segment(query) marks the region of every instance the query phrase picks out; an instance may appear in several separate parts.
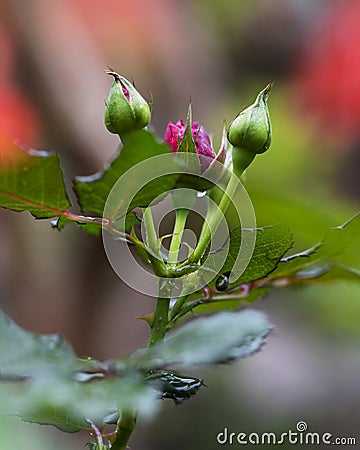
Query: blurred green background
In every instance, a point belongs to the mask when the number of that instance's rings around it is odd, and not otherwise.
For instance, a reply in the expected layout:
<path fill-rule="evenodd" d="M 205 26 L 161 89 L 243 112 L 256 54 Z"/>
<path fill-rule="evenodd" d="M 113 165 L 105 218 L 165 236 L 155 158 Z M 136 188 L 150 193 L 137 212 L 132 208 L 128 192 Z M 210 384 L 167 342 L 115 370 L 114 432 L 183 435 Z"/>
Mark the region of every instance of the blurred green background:
<path fill-rule="evenodd" d="M 258 156 L 247 175 L 246 186 L 254 204 L 259 226 L 285 222 L 294 233 L 299 250 L 317 242 L 331 226 L 341 225 L 359 210 L 360 120 L 360 3 L 355 0 L 242 0 L 151 0 L 30 0 L 0 0 L 0 143 L 4 156 L 10 152 L 13 138 L 36 148 L 59 152 L 70 183 L 75 174 L 86 175 L 98 171 L 118 147 L 118 137 L 108 133 L 103 124 L 103 106 L 111 81 L 103 71 L 108 64 L 130 79 L 134 77 L 138 89 L 148 98 L 154 96 L 153 129 L 162 137 L 168 121 L 183 119 L 191 96 L 194 117 L 212 134 L 215 148 L 219 147 L 224 117 L 229 122 L 271 80 L 276 81 L 269 102 L 273 128 L 273 145 L 268 153 Z M 164 400 L 162 413 L 151 422 L 139 420 L 139 427 L 130 444 L 133 449 L 217 449 L 216 435 L 226 427 L 236 432 L 280 432 L 295 428 L 299 420 L 307 421 L 310 431 L 330 432 L 337 436 L 357 436 L 360 443 L 358 420 L 360 416 L 360 286 L 349 282 L 303 289 L 279 289 L 256 305 L 267 312 L 276 328 L 263 352 L 231 366 L 195 371 L 209 385 L 196 397 L 179 408 Z M 106 259 L 101 241 L 86 235 L 70 224 L 60 234 L 46 221 L 35 221 L 28 214 L 0 211 L 1 307 L 22 326 L 40 333 L 58 332 L 71 342 L 79 354 L 100 358 L 121 357 L 147 341 L 146 323 L 131 318 L 152 311 L 155 301 L 132 291 L 117 278 Z M 79 448 L 84 439 L 43 430 L 45 438 L 62 448 Z M 37 426 L 15 424 L 31 445 L 19 444 L 17 448 L 40 448 Z"/>

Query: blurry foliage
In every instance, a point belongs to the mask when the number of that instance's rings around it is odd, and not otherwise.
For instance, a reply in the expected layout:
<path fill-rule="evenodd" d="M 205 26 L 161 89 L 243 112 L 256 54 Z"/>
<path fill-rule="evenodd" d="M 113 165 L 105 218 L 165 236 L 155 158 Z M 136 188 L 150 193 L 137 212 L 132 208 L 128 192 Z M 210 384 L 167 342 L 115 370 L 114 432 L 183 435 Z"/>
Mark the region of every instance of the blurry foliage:
<path fill-rule="evenodd" d="M 10 418 L 6 418 L 2 417 L 0 423 L 0 434 L 1 438 L 0 443 L 0 450 L 8 450 L 9 448 L 13 448 L 31 450 L 47 450 L 51 448 L 54 450 L 61 450 L 64 448 L 65 440 L 63 443 L 60 439 L 56 439 L 54 435 L 46 435 L 43 430 L 36 426 L 23 423 L 19 423 L 18 419 Z M 69 441 L 66 445 L 66 450 L 75 450 L 76 445 L 72 446 Z"/>

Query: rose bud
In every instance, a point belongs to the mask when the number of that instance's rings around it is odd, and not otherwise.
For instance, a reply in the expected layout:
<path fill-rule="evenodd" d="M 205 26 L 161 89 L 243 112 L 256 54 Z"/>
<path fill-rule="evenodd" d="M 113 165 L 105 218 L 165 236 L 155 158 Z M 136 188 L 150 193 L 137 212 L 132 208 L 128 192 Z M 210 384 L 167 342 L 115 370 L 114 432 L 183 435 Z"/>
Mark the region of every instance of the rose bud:
<path fill-rule="evenodd" d="M 252 161 L 256 155 L 265 152 L 270 147 L 272 136 L 272 130 L 267 101 L 273 83 L 269 83 L 264 90 L 259 93 L 254 103 L 239 113 L 228 128 L 228 140 L 233 146 L 232 156 L 234 173 L 240 176 L 245 169 Z"/>
<path fill-rule="evenodd" d="M 211 158 L 215 160 L 216 156 L 212 148 L 210 138 L 203 126 L 200 126 L 198 122 L 193 122 L 191 126 L 191 139 L 196 152 L 199 156 L 202 168 L 205 171 L 211 162 Z M 164 140 L 172 149 L 174 153 L 185 151 L 194 152 L 190 148 L 192 142 L 188 143 L 188 147 L 184 149 L 183 143 L 186 130 L 186 125 L 182 120 L 178 120 L 175 124 L 169 122 L 166 129 Z M 200 158 L 203 156 L 210 158 L 210 159 L 204 158 Z"/>
<path fill-rule="evenodd" d="M 130 131 L 142 129 L 147 126 L 151 118 L 151 114 L 149 105 L 146 101 L 128 80 L 112 70 L 106 72 L 114 77 L 114 81 L 111 87 L 109 95 L 106 101 L 104 120 L 107 129 L 112 133 L 122 135 Z"/>
<path fill-rule="evenodd" d="M 220 179 L 223 175 L 224 171 L 223 169 L 228 148 L 226 134 L 223 138 L 220 150 L 216 155 L 213 149 L 210 137 L 203 127 L 197 122 L 192 122 L 192 112 L 190 103 L 188 110 L 186 125 L 182 120 L 178 120 L 175 124 L 171 122 L 168 123 L 164 137 L 164 142 L 167 143 L 176 155 L 188 169 L 189 173 L 181 177 L 179 182 L 179 186 L 191 188 L 201 191 L 205 191 L 213 187 L 215 181 Z M 196 158 L 190 156 L 191 153 L 197 156 Z M 202 177 L 203 174 L 206 178 Z"/>

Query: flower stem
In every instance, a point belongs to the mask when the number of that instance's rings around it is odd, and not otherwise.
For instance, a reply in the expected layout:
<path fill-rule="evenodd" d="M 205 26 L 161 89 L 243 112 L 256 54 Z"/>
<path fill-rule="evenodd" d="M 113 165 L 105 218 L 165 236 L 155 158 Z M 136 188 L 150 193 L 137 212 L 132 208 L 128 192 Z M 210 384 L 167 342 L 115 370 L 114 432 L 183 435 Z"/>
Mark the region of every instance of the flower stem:
<path fill-rule="evenodd" d="M 111 444 L 111 450 L 127 450 L 127 445 L 133 431 L 134 431 L 136 423 L 136 416 L 137 416 L 135 412 L 123 411 L 120 415 L 117 425 L 115 433 L 116 438 Z"/>
<path fill-rule="evenodd" d="M 168 317 L 169 313 L 169 306 L 173 284 L 173 280 L 168 279 L 160 285 L 158 298 L 154 314 L 154 318 L 148 342 L 148 346 L 150 347 L 163 340 L 166 332 L 169 319 Z M 128 442 L 135 428 L 137 413 L 134 411 L 125 411 L 127 410 L 121 412 L 115 433 L 115 438 L 111 444 L 111 450 L 126 450 Z"/>
<path fill-rule="evenodd" d="M 186 300 L 188 296 L 188 294 L 184 295 L 181 295 L 176 301 L 174 305 L 171 310 L 170 315 L 170 321 L 172 321 L 177 315 L 180 311 Z"/>
<path fill-rule="evenodd" d="M 157 236 L 150 207 L 143 210 L 143 218 L 145 223 L 146 235 L 146 250 L 149 255 L 152 265 L 154 272 L 159 276 L 166 276 L 167 272 L 167 269 L 162 256 L 160 248 L 160 242 Z"/>
<path fill-rule="evenodd" d="M 161 260 L 162 259 L 160 251 L 159 240 L 158 240 L 153 220 L 151 209 L 152 208 L 148 207 L 143 210 L 143 217 L 145 224 L 147 245 L 151 252 L 157 257 Z"/>
<path fill-rule="evenodd" d="M 150 347 L 163 340 L 167 330 L 170 298 L 173 285 L 173 281 L 170 279 L 162 283 L 159 289 L 159 294 L 154 315 L 154 320 L 151 329 L 151 331 L 148 342 L 148 346 Z M 134 411 L 125 411 L 127 410 L 121 412 L 115 433 L 115 438 L 111 444 L 111 450 L 126 450 L 127 444 L 136 425 L 136 421 L 137 413 Z"/>
<path fill-rule="evenodd" d="M 181 209 L 176 209 L 175 214 L 175 223 L 169 251 L 168 260 L 168 265 L 172 266 L 176 265 L 181 244 L 183 233 L 185 226 L 188 214 L 189 214 L 189 210 L 184 208 L 179 208 Z"/>
<path fill-rule="evenodd" d="M 236 175 L 240 178 L 246 169 L 252 162 L 257 154 L 245 149 L 240 147 L 236 147 L 234 146 L 232 150 L 233 170 L 234 174 Z"/>
<path fill-rule="evenodd" d="M 231 175 L 229 182 L 218 206 L 218 208 L 209 208 L 208 213 L 205 219 L 198 242 L 196 247 L 189 257 L 187 263 L 195 263 L 199 261 L 205 252 L 211 240 L 212 234 L 215 233 L 239 185 L 238 179 L 235 175 Z"/>
<path fill-rule="evenodd" d="M 163 340 L 165 336 L 168 322 L 169 308 L 170 299 L 173 286 L 173 280 L 170 279 L 163 282 L 162 283 L 159 289 L 159 294 L 154 314 L 154 318 L 151 329 L 150 335 L 148 341 L 148 348 Z"/>

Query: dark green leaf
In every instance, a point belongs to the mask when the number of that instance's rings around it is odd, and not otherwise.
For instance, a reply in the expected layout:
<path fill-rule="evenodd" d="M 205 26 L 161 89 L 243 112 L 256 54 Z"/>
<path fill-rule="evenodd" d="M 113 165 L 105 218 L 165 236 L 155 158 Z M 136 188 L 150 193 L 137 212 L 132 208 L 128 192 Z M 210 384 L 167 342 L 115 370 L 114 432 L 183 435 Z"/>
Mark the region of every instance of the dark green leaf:
<path fill-rule="evenodd" d="M 225 312 L 212 316 L 195 320 L 187 324 L 171 337 L 159 345 L 146 349 L 141 349 L 132 354 L 124 364 L 149 370 L 160 367 L 176 364 L 187 366 L 202 364 L 213 364 L 222 363 L 240 358 L 244 358 L 259 350 L 264 345 L 266 337 L 273 327 L 262 313 L 250 310 L 246 310 L 239 312 Z"/>
<path fill-rule="evenodd" d="M 16 211 L 28 211 L 37 218 L 46 218 L 55 217 L 62 214 L 70 205 L 66 192 L 63 178 L 63 174 L 59 164 L 59 159 L 57 155 L 43 151 L 27 150 L 18 147 L 14 147 L 14 151 L 18 153 L 12 164 L 1 166 L 0 171 L 0 206 L 9 209 Z"/>
<path fill-rule="evenodd" d="M 256 231 L 256 244 L 250 261 L 244 272 L 235 284 L 230 283 L 229 289 L 237 285 L 251 282 L 264 277 L 275 269 L 281 258 L 289 249 L 293 243 L 291 232 L 285 227 L 281 225 L 275 225 L 271 227 L 267 227 Z M 231 259 L 228 267 L 228 260 L 222 272 L 231 271 Z M 245 230 L 244 233 L 249 233 L 254 232 Z M 232 252 L 230 248 L 230 259 Z"/>
<path fill-rule="evenodd" d="M 230 233 L 230 242 L 227 256 L 219 275 L 225 273 L 232 272 L 235 262 L 238 257 L 242 237 L 242 233 L 245 238 L 251 238 L 250 234 L 256 234 L 255 246 L 249 262 L 245 270 L 237 280 L 231 283 L 231 276 L 228 289 L 231 289 L 242 284 L 251 282 L 264 277 L 274 270 L 278 264 L 282 256 L 288 251 L 292 244 L 292 235 L 286 227 L 278 225 L 252 230 L 237 228 Z M 218 267 L 218 261 L 223 259 L 226 248 L 216 253 L 208 255 L 207 263 L 211 267 Z M 243 259 L 249 256 L 246 251 L 243 257 L 240 252 L 240 263 Z M 214 288 L 217 278 L 217 276 L 209 285 Z"/>
<path fill-rule="evenodd" d="M 124 146 L 121 151 L 103 171 L 91 176 L 77 177 L 75 181 L 75 191 L 78 197 L 81 207 L 84 212 L 91 211 L 96 213 L 102 215 L 109 194 L 114 185 L 124 173 L 143 161 L 154 156 L 172 154 L 171 150 L 167 145 L 158 143 L 152 134 L 144 130 L 130 133 Z M 146 207 L 158 196 L 167 192 L 173 188 L 179 175 L 175 174 L 161 177 L 152 181 L 142 188 L 131 202 L 130 209 L 137 207 Z M 141 171 L 135 174 L 131 181 L 134 184 L 141 184 L 141 178 L 142 176 Z M 119 203 L 126 201 L 127 199 L 118 198 Z"/>

